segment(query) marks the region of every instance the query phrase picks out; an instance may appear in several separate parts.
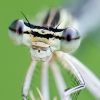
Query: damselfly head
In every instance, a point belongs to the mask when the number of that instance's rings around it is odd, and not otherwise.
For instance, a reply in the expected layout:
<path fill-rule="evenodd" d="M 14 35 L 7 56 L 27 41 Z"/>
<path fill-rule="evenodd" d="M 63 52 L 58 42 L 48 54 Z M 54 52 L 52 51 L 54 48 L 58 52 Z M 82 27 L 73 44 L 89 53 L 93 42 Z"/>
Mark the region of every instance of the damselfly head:
<path fill-rule="evenodd" d="M 22 21 L 24 20 L 16 20 L 13 22 L 12 23 L 9 27 L 9 36 L 13 43 L 17 44 L 18 45 L 24 45 L 30 48 L 30 51 L 32 59 L 37 60 L 49 61 L 52 56 L 53 52 L 54 52 L 61 49 L 63 51 L 67 52 L 71 52 L 77 49 L 80 43 L 80 36 L 78 32 L 78 31 L 73 28 L 65 28 L 65 25 L 63 26 L 64 28 L 60 28 L 56 27 L 56 28 L 51 25 L 50 27 L 48 26 L 39 26 L 31 24 L 23 13 L 22 13 L 27 21 L 27 22 Z"/>
<path fill-rule="evenodd" d="M 63 38 L 61 42 L 61 49 L 66 52 L 72 52 L 76 50 L 79 46 L 80 44 L 80 39 L 81 41 L 80 37 L 81 38 L 79 33 L 76 29 L 68 27 L 68 28 L 65 29 L 62 34 L 62 38 Z"/>
<path fill-rule="evenodd" d="M 18 45 L 22 44 L 22 36 L 24 29 L 24 24 L 23 20 L 15 20 L 15 21 L 10 24 L 12 25 L 10 25 L 8 30 L 8 34 L 13 43 Z"/>

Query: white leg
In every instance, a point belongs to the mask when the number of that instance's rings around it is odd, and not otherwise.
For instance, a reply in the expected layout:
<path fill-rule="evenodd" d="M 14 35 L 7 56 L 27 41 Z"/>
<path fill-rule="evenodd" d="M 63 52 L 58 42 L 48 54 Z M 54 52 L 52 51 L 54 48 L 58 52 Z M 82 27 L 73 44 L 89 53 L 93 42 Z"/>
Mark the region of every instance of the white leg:
<path fill-rule="evenodd" d="M 41 92 L 44 99 L 45 100 L 50 100 L 49 96 L 49 92 L 48 79 L 48 69 L 49 65 L 48 67 L 48 62 L 44 62 L 42 68 L 41 81 Z"/>
<path fill-rule="evenodd" d="M 82 75 L 86 83 L 86 85 L 89 91 L 98 99 L 100 99 L 100 80 L 95 76 L 93 72 L 92 72 L 84 65 L 78 60 L 74 57 L 68 54 L 65 54 L 66 57 L 70 60 L 71 60 L 74 65 L 75 65 Z"/>
<path fill-rule="evenodd" d="M 27 72 L 23 85 L 22 92 L 22 96 L 23 100 L 27 100 L 27 97 L 30 86 L 31 81 L 32 77 L 36 64 L 36 62 L 34 61 L 32 61 Z"/>
<path fill-rule="evenodd" d="M 51 64 L 51 69 L 52 69 L 55 80 L 58 90 L 59 93 L 61 98 L 62 98 L 62 95 L 64 91 L 67 87 L 65 82 L 64 81 L 63 76 L 62 78 L 61 72 L 59 68 L 56 63 L 52 61 L 50 64 Z M 71 100 L 70 96 L 67 97 L 61 100 Z"/>
<path fill-rule="evenodd" d="M 65 91 L 63 97 L 64 95 L 64 98 L 73 93 L 74 92 L 75 92 L 84 88 L 85 87 L 85 83 L 81 75 L 77 69 L 72 63 L 71 60 L 68 59 L 63 52 L 59 51 L 56 51 L 55 53 L 56 55 L 59 59 L 62 64 L 64 64 L 64 66 L 74 74 L 78 81 L 79 81 L 80 85 L 72 88 Z"/>

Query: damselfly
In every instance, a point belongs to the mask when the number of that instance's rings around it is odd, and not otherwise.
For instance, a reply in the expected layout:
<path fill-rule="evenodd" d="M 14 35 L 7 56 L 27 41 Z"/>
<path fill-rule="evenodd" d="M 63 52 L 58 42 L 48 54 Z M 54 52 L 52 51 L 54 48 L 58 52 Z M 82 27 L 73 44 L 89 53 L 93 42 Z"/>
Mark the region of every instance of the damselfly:
<path fill-rule="evenodd" d="M 26 75 L 25 80 L 23 86 L 22 94 L 23 100 L 27 100 L 27 97 L 29 93 L 29 97 L 33 100 L 35 100 L 33 92 L 34 91 L 39 93 L 41 99 L 43 100 L 47 100 L 51 99 L 49 95 L 48 74 L 48 66 L 50 62 L 52 72 L 54 75 L 55 82 L 61 99 L 64 100 L 69 100 L 73 99 L 69 96 L 73 93 L 76 92 L 76 97 L 75 95 L 74 100 L 77 99 L 78 92 L 85 87 L 85 82 L 89 89 L 93 89 L 93 91 L 91 91 L 96 97 L 100 98 L 100 95 L 98 94 L 100 91 L 100 86 L 99 81 L 95 76 L 94 74 L 93 74 L 83 65 L 76 59 L 70 55 L 68 54 L 67 53 L 70 52 L 71 52 L 77 49 L 80 44 L 80 39 L 81 37 L 77 30 L 69 26 L 71 26 L 76 27 L 77 25 L 76 24 L 69 14 L 67 14 L 66 10 L 62 9 L 57 10 L 53 9 L 48 12 L 44 20 L 43 21 L 42 26 L 39 26 L 31 24 L 28 20 L 23 13 L 22 13 L 26 19 L 28 21 L 26 22 L 22 21 L 24 20 L 16 20 L 10 25 L 9 30 L 9 36 L 10 38 L 15 44 L 20 45 L 24 45 L 30 48 L 31 58 L 32 56 L 32 62 Z M 76 86 L 75 86 L 71 88 L 67 88 L 66 84 L 65 83 L 63 78 L 60 71 L 58 66 L 57 65 L 54 61 L 55 55 L 64 66 L 65 70 L 67 69 L 68 70 L 72 73 L 75 78 L 74 81 Z M 42 60 L 43 62 L 43 64 L 41 76 L 41 93 L 39 87 L 34 87 L 37 89 L 35 90 L 31 90 L 30 87 L 31 81 L 34 74 L 33 74 L 36 67 L 36 64 L 38 60 Z M 91 80 L 86 74 L 88 73 L 89 76 L 90 74 Z M 66 53 L 65 53 L 63 52 L 68 52 Z M 90 81 L 87 80 L 90 79 Z M 92 84 L 92 85 L 89 84 L 93 83 Z M 94 80 L 95 78 L 95 82 Z"/>

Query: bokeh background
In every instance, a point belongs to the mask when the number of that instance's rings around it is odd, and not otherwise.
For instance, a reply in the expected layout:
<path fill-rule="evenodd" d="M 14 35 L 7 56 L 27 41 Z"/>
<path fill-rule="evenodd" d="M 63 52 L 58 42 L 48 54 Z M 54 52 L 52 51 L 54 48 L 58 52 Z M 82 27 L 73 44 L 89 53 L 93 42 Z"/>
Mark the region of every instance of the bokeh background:
<path fill-rule="evenodd" d="M 22 88 L 22 84 L 24 79 L 25 74 L 27 70 L 31 60 L 29 50 L 28 48 L 21 46 L 19 46 L 13 45 L 9 39 L 8 34 L 8 28 L 11 22 L 16 19 L 22 19 L 23 17 L 19 10 L 21 10 L 28 16 L 32 18 L 34 18 L 34 17 L 38 12 L 47 7 L 56 7 L 65 3 L 63 2 L 67 3 L 67 1 L 63 0 L 22 0 L 0 0 L 0 41 L 0 100 L 22 100 L 21 95 Z M 100 78 L 100 41 L 99 36 L 100 31 L 99 28 L 94 31 L 93 31 L 82 41 L 81 45 L 77 51 L 73 55 L 81 61 Z M 85 89 L 83 90 L 82 90 L 78 98 L 78 100 L 97 100 Z M 70 2 L 75 2 L 75 0 L 71 0 Z"/>

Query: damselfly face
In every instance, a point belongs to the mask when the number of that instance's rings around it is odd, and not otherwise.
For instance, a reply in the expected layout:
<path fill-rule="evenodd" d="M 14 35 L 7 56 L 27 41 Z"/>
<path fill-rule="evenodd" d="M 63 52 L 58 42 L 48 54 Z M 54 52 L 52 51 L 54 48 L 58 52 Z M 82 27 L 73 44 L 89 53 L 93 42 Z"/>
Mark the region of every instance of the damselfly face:
<path fill-rule="evenodd" d="M 60 11 L 50 11 L 46 17 L 46 18 L 43 23 L 43 26 L 37 26 L 30 23 L 29 22 L 27 23 L 22 20 L 15 20 L 9 27 L 9 36 L 10 38 L 15 44 L 20 45 L 25 45 L 29 47 L 30 49 L 31 56 L 33 60 L 40 60 L 40 59 L 44 61 L 49 61 L 52 56 L 53 52 L 61 50 L 63 50 L 67 52 L 71 52 L 77 49 L 80 43 L 80 35 L 76 29 L 68 27 L 65 22 L 67 20 L 64 20 L 60 23 L 61 20 L 60 17 L 63 18 L 61 13 L 58 12 Z M 62 27 L 64 28 L 61 28 Z"/>

